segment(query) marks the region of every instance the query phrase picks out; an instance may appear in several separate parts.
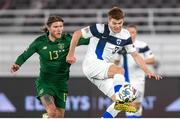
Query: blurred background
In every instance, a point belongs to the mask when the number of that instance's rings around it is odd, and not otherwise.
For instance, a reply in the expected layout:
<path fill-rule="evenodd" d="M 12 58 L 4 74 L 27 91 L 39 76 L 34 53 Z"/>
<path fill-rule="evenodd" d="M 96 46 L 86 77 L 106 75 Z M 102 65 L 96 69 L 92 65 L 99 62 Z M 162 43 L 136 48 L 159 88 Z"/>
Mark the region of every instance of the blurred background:
<path fill-rule="evenodd" d="M 114 6 L 117 6 L 123 9 L 125 13 L 125 24 L 136 24 L 139 32 L 137 39 L 147 42 L 154 54 L 158 62 L 152 69 L 163 76 L 163 80 L 157 82 L 157 81 L 146 80 L 146 91 L 143 106 L 144 110 L 143 117 L 156 118 L 172 117 L 180 118 L 180 0 L 0 0 L 0 117 L 40 117 L 44 110 L 41 104 L 36 100 L 35 95 L 34 81 L 35 81 L 39 72 L 38 54 L 34 54 L 21 68 L 15 75 L 12 75 L 9 70 L 11 65 L 15 61 L 17 56 L 22 53 L 33 40 L 42 33 L 40 30 L 51 13 L 61 16 L 65 22 L 65 32 L 72 34 L 74 30 L 96 23 L 103 23 L 107 22 L 107 11 Z M 82 71 L 81 65 L 87 48 L 87 46 L 82 46 L 77 48 L 76 53 L 77 59 L 77 63 L 71 67 L 71 77 L 69 81 L 69 92 L 65 117 L 69 117 L 71 118 L 76 117 L 81 118 L 100 117 L 107 107 L 111 104 L 111 100 L 105 96 L 93 85 L 86 79 Z M 124 117 L 124 113 L 120 113 L 118 117 Z"/>

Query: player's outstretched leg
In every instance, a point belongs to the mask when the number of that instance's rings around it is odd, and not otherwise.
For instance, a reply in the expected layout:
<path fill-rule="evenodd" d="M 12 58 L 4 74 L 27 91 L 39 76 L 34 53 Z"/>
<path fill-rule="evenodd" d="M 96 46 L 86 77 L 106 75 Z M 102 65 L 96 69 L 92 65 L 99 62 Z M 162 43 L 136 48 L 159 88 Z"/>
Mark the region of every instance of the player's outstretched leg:
<path fill-rule="evenodd" d="M 136 112 L 137 111 L 135 107 L 131 106 L 131 104 L 129 103 L 127 103 L 120 99 L 119 95 L 119 91 L 123 84 L 124 86 L 125 82 L 125 79 L 123 75 L 119 74 L 115 74 L 113 80 L 114 78 L 113 82 L 115 94 L 116 100 L 115 98 L 116 101 L 115 102 L 114 109 L 123 111 L 128 112 Z"/>

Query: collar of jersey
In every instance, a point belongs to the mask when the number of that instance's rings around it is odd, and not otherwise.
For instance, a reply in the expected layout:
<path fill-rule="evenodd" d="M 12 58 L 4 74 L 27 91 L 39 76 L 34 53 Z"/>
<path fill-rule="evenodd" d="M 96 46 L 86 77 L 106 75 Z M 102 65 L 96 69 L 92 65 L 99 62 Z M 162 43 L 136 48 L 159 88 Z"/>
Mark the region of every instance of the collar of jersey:
<path fill-rule="evenodd" d="M 57 38 L 54 42 L 50 40 L 49 41 L 48 35 L 47 33 L 46 38 L 48 43 L 55 44 L 60 43 L 62 37 L 58 39 Z"/>

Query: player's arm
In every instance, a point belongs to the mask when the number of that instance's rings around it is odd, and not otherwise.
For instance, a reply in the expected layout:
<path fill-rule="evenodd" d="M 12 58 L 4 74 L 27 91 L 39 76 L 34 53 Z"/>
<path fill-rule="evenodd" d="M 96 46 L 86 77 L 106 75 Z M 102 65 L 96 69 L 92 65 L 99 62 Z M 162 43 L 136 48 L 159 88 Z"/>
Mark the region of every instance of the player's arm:
<path fill-rule="evenodd" d="M 151 65 L 155 64 L 156 62 L 155 58 L 153 56 L 152 58 L 148 58 L 144 59 L 146 64 Z"/>
<path fill-rule="evenodd" d="M 76 47 L 81 37 L 84 38 L 89 38 L 93 36 L 92 33 L 92 32 L 91 28 L 97 25 L 92 25 L 94 26 L 88 26 L 80 30 L 75 31 L 72 37 L 72 38 L 68 54 L 66 58 L 66 61 L 71 64 L 75 63 L 76 59 L 74 56 L 75 51 L 75 47 Z"/>
<path fill-rule="evenodd" d="M 131 54 L 135 61 L 146 74 L 150 73 L 149 69 L 148 69 L 144 60 L 139 54 L 138 52 L 135 52 L 131 53 Z"/>
<path fill-rule="evenodd" d="M 156 63 L 156 61 L 154 55 L 148 46 L 146 46 L 148 50 L 144 52 L 144 59 L 146 64 L 152 65 Z"/>
<path fill-rule="evenodd" d="M 89 43 L 89 38 L 85 38 L 81 37 L 78 42 L 77 46 L 84 45 L 88 45 Z M 64 34 L 66 35 L 66 39 L 70 41 L 71 43 L 72 37 L 70 34 Z"/>
<path fill-rule="evenodd" d="M 18 57 L 15 62 L 11 67 L 10 71 L 12 72 L 10 73 L 13 73 L 19 70 L 19 69 L 24 62 L 36 52 L 36 43 L 34 42 L 32 43 L 31 43 L 27 49 L 20 55 Z"/>
<path fill-rule="evenodd" d="M 72 38 L 69 50 L 68 54 L 66 58 L 66 61 L 71 64 L 75 63 L 76 59 L 74 55 L 75 51 L 75 49 L 82 35 L 81 31 L 80 30 L 76 30 L 78 31 L 75 31 L 72 37 Z"/>
<path fill-rule="evenodd" d="M 154 79 L 159 80 L 162 78 L 160 76 L 156 74 L 151 72 L 146 65 L 145 61 L 144 60 L 139 54 L 138 52 L 132 52 L 131 54 L 135 61 L 145 73 L 147 77 L 151 79 L 152 78 L 156 78 Z"/>

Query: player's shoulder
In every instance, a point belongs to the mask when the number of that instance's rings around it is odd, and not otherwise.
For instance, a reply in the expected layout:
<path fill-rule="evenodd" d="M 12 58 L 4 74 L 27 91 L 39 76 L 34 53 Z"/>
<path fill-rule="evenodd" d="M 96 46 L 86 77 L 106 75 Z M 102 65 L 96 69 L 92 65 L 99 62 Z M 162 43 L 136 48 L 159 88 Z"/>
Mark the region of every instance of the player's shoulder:
<path fill-rule="evenodd" d="M 42 34 L 44 35 L 41 35 L 37 37 L 35 37 L 37 38 L 33 41 L 38 42 L 47 40 L 48 37 L 47 34 Z"/>
<path fill-rule="evenodd" d="M 124 28 L 122 28 L 120 34 L 120 36 L 124 39 L 129 39 L 130 38 L 130 34 L 128 30 Z"/>
<path fill-rule="evenodd" d="M 130 36 L 130 34 L 128 30 L 124 28 L 121 29 L 121 34 Z"/>
<path fill-rule="evenodd" d="M 135 43 L 136 46 L 139 47 L 144 47 L 148 46 L 146 42 L 140 40 L 136 40 Z"/>
<path fill-rule="evenodd" d="M 97 28 L 98 27 L 103 28 L 105 24 L 101 23 L 96 23 Z"/>
<path fill-rule="evenodd" d="M 96 27 L 98 29 L 103 29 L 105 25 L 106 24 L 100 23 L 96 23 L 89 26 L 94 27 Z"/>
<path fill-rule="evenodd" d="M 64 43 L 67 44 L 65 43 L 69 44 L 70 44 L 70 43 L 72 39 L 72 35 L 68 33 L 63 33 L 60 39 L 64 42 L 62 43 Z"/>

